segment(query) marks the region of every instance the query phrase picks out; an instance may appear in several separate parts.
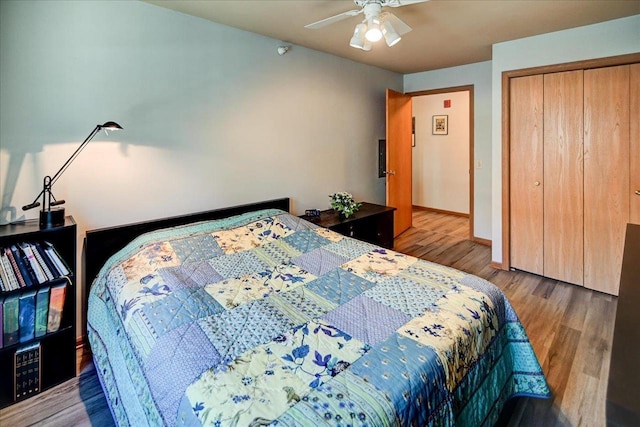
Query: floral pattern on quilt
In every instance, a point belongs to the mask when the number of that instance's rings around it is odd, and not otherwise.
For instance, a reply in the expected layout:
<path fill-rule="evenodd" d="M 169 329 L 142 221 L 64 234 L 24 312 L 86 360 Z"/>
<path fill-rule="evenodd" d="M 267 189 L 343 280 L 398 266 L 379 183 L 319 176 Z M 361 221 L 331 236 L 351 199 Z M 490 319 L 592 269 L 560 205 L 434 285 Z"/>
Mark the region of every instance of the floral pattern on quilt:
<path fill-rule="evenodd" d="M 445 369 L 448 389 L 453 390 L 456 386 L 469 371 L 473 364 L 477 361 L 478 355 L 482 354 L 497 332 L 496 314 L 491 300 L 481 293 L 465 286 L 461 286 L 453 289 L 426 313 L 414 318 L 401 327 L 398 332 L 403 335 L 435 349 Z"/>
<path fill-rule="evenodd" d="M 352 239 L 279 211 L 267 210 L 142 235 L 109 261 L 93 285 L 89 298 L 88 333 L 98 374 L 118 425 L 296 426 L 303 425 L 461 425 L 490 426 L 497 420 L 502 404 L 515 395 L 549 397 L 546 381 L 526 334 L 504 294 L 491 283 L 466 273 Z"/>
<path fill-rule="evenodd" d="M 227 230 L 223 230 L 212 233 L 212 235 L 224 253 L 234 253 L 254 248 L 259 246 L 266 241 L 276 240 L 295 232 L 285 224 L 276 218 L 271 217 L 260 220 L 247 225 Z"/>
<path fill-rule="evenodd" d="M 203 425 L 267 425 L 308 394 L 310 390 L 319 388 L 329 380 L 347 369 L 349 365 L 368 351 L 368 346 L 326 323 L 307 322 L 265 344 L 248 351 L 223 369 L 206 371 L 198 380 L 187 388 L 186 395 L 191 403 L 193 411 Z"/>
<path fill-rule="evenodd" d="M 283 265 L 281 264 L 272 269 L 268 269 L 256 274 L 223 280 L 223 281 L 205 286 L 205 290 L 217 301 L 223 306 L 229 309 L 236 307 L 247 302 L 268 297 L 274 293 L 289 291 L 305 284 L 315 279 L 316 277 L 297 266 L 289 264 Z"/>
<path fill-rule="evenodd" d="M 380 248 L 376 248 L 370 252 L 368 252 L 344 264 L 342 268 L 372 282 L 377 283 L 389 277 L 395 276 L 416 262 L 416 258 L 395 252 Z"/>
<path fill-rule="evenodd" d="M 326 228 L 316 228 L 312 230 L 314 232 L 320 236 L 332 242 L 338 242 L 344 239 L 344 236 L 338 233 Z"/>
<path fill-rule="evenodd" d="M 122 264 L 122 270 L 126 278 L 126 284 L 120 288 L 117 297 L 121 316 L 126 323 L 129 319 L 131 314 L 145 305 L 169 295 L 170 291 L 169 287 L 164 283 L 156 272 L 160 268 L 176 266 L 180 264 L 169 242 L 158 243 L 144 248 L 134 256 Z"/>

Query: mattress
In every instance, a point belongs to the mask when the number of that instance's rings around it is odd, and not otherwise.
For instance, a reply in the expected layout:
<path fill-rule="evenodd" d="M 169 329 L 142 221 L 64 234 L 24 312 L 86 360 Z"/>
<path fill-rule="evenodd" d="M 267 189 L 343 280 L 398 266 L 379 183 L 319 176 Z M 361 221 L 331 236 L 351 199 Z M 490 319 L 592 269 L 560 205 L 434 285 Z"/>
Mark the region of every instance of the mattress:
<path fill-rule="evenodd" d="M 346 237 L 279 210 L 263 210 L 229 218 L 156 231 L 140 236 L 107 261 L 95 280 L 89 296 L 88 333 L 96 369 L 117 425 L 298 426 L 342 425 L 379 426 L 489 426 L 495 424 L 506 401 L 515 396 L 549 397 L 549 388 L 524 329 L 504 294 L 494 285 L 476 276 Z"/>

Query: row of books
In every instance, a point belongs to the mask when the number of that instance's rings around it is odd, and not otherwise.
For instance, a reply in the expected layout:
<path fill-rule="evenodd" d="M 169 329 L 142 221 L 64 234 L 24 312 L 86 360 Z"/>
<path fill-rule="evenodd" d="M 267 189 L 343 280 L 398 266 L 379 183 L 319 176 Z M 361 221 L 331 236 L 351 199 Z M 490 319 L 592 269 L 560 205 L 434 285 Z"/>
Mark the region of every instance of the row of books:
<path fill-rule="evenodd" d="M 39 342 L 35 342 L 24 347 L 18 349 L 15 354 L 14 365 L 14 400 L 18 400 L 40 392 L 41 374 L 41 347 Z"/>
<path fill-rule="evenodd" d="M 0 248 L 0 291 L 6 292 L 47 282 L 70 274 L 69 269 L 52 244 L 45 242 L 39 243 L 25 243 L 15 244 L 8 247 Z"/>
<path fill-rule="evenodd" d="M 13 293 L 4 297 L 0 295 L 0 333 L 0 348 L 19 343 L 23 343 L 56 331 L 60 328 L 67 286 L 67 281 L 49 286 L 44 286 L 37 290 L 32 288 L 21 293 Z"/>

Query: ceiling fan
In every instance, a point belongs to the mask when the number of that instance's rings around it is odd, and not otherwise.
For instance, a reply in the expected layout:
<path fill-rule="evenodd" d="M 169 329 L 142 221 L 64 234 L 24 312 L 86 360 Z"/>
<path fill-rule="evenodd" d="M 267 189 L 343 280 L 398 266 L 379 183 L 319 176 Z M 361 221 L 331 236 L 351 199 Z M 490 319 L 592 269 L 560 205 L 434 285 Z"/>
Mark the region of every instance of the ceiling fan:
<path fill-rule="evenodd" d="M 314 29 L 318 29 L 354 16 L 364 13 L 365 19 L 360 23 L 356 25 L 353 35 L 350 41 L 350 46 L 361 49 L 365 51 L 370 51 L 372 47 L 372 42 L 378 41 L 384 37 L 386 44 L 390 47 L 395 45 L 401 40 L 401 36 L 412 30 L 410 27 L 400 19 L 390 12 L 383 12 L 382 7 L 397 7 L 429 1 L 430 0 L 354 0 L 354 3 L 361 9 L 355 9 L 306 25 L 305 28 Z"/>

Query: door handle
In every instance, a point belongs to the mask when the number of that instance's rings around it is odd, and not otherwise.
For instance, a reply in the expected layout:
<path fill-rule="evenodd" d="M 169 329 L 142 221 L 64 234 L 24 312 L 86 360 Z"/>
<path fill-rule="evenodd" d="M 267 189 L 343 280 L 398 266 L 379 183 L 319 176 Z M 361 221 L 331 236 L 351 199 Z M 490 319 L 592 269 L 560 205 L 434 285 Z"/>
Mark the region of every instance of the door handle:
<path fill-rule="evenodd" d="M 395 175 L 395 171 L 391 170 L 387 171 L 383 171 L 384 174 L 387 175 Z"/>
<path fill-rule="evenodd" d="M 535 181 L 534 184 L 536 186 L 540 186 L 540 182 L 539 181 Z"/>
<path fill-rule="evenodd" d="M 636 195 L 640 196 L 640 190 L 636 190 L 635 193 Z"/>

